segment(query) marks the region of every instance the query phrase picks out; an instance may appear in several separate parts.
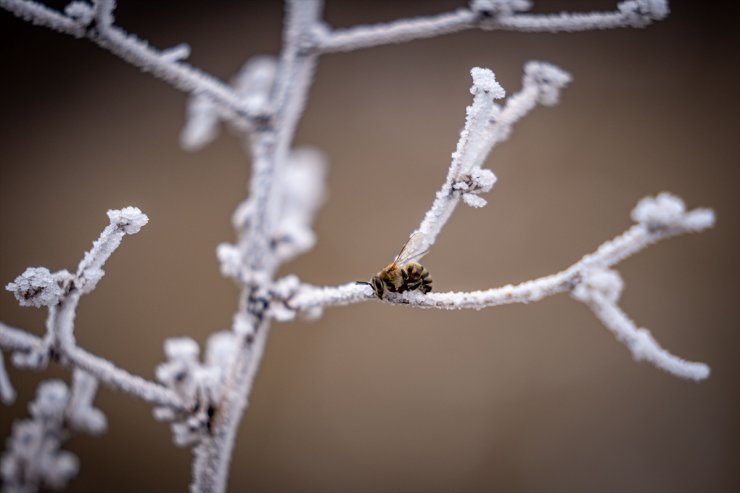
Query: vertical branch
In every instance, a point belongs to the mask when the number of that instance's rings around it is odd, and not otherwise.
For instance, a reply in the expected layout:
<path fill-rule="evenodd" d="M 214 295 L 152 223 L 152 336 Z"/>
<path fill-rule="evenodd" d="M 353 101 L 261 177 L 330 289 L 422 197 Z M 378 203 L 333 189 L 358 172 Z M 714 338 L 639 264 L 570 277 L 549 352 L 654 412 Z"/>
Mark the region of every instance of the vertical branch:
<path fill-rule="evenodd" d="M 281 262 L 270 245 L 280 212 L 281 179 L 288 157 L 293 136 L 304 107 L 316 65 L 317 54 L 308 52 L 303 46 L 309 39 L 310 31 L 319 23 L 322 6 L 322 0 L 288 0 L 284 34 L 284 46 L 270 103 L 274 111 L 272 121 L 251 135 L 250 143 L 253 159 L 253 172 L 250 184 L 250 211 L 245 221 L 238 224 L 239 248 L 248 273 L 240 297 L 240 310 L 236 317 L 233 329 L 237 333 L 239 349 L 223 385 L 223 395 L 216 412 L 211 435 L 196 446 L 191 492 L 223 492 L 226 488 L 230 461 L 235 439 L 269 333 L 270 322 L 266 314 L 269 304 L 263 293 Z"/>

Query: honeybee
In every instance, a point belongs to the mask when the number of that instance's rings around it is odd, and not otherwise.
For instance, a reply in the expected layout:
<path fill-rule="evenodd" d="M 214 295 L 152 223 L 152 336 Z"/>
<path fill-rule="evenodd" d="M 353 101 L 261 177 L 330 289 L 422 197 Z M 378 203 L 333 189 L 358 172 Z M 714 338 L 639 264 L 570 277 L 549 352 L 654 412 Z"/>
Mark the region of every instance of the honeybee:
<path fill-rule="evenodd" d="M 407 291 L 418 290 L 425 294 L 432 290 L 432 281 L 429 271 L 416 261 L 426 254 L 429 250 L 419 251 L 423 245 L 423 236 L 422 232 L 416 232 L 409 238 L 391 264 L 387 266 L 371 278 L 370 282 L 361 282 L 371 286 L 375 294 L 381 299 L 386 291 L 400 293 Z"/>

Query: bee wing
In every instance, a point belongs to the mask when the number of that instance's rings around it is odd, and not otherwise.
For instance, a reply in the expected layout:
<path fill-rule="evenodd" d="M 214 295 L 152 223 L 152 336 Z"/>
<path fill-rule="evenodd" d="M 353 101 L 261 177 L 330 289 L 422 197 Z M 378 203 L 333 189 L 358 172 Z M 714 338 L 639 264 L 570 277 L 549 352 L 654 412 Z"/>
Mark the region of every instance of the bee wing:
<path fill-rule="evenodd" d="M 426 235 L 419 231 L 415 231 L 410 237 L 404 245 L 394 261 L 395 264 L 403 265 L 413 260 L 418 260 L 426 254 L 430 250 L 427 248 Z"/>

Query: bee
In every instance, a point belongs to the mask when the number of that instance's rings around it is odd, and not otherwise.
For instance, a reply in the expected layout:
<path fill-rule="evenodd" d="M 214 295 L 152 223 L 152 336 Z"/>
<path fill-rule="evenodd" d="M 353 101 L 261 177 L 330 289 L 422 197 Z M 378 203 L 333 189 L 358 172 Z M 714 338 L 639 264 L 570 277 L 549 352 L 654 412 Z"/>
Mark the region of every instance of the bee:
<path fill-rule="evenodd" d="M 391 264 L 387 266 L 371 278 L 370 282 L 360 282 L 364 284 L 369 284 L 378 298 L 382 299 L 385 291 L 401 293 L 407 291 L 418 290 L 425 294 L 432 290 L 432 281 L 429 271 L 416 261 L 426 254 L 428 250 L 420 251 L 420 247 L 424 245 L 422 232 L 416 232 L 409 238 Z"/>

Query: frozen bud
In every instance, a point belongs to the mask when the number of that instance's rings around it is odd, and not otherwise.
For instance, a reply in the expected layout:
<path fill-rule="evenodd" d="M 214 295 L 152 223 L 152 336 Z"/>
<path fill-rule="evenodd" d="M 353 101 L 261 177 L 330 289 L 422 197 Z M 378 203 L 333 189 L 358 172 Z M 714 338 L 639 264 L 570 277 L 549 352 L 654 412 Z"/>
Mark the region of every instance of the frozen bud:
<path fill-rule="evenodd" d="M 215 251 L 220 264 L 220 269 L 223 276 L 234 278 L 238 278 L 241 270 L 242 262 L 242 257 L 240 252 L 236 245 L 225 243 L 220 243 Z"/>
<path fill-rule="evenodd" d="M 47 306 L 51 306 L 57 304 L 63 294 L 63 289 L 49 270 L 43 267 L 29 267 L 19 276 L 12 282 L 6 285 L 6 289 L 14 294 L 16 298 L 22 306 L 32 306 L 36 307 Z"/>
<path fill-rule="evenodd" d="M 206 365 L 218 367 L 223 371 L 230 366 L 235 356 L 238 345 L 234 332 L 228 331 L 220 331 L 209 336 L 206 346 L 206 354 L 205 361 Z"/>
<path fill-rule="evenodd" d="M 204 147 L 210 143 L 218 136 L 220 118 L 215 104 L 207 95 L 196 93 L 189 98 L 187 105 L 185 125 L 181 131 L 180 136 L 180 144 L 182 148 L 188 151 L 195 151 Z"/>
<path fill-rule="evenodd" d="M 170 338 L 165 341 L 164 349 L 166 356 L 170 359 L 180 359 L 189 361 L 193 361 L 197 360 L 199 352 L 199 347 L 196 341 L 187 337 L 182 337 L 178 338 Z"/>
<path fill-rule="evenodd" d="M 551 106 L 557 103 L 561 89 L 569 83 L 572 79 L 568 73 L 556 66 L 548 63 L 535 61 L 530 61 L 525 65 L 524 86 L 529 86 L 536 85 L 539 91 L 538 98 L 539 103 L 546 106 Z"/>
<path fill-rule="evenodd" d="M 496 81 L 494 73 L 489 69 L 474 67 L 471 71 L 471 75 L 473 79 L 473 84 L 470 90 L 471 94 L 475 95 L 480 92 L 490 94 L 495 99 L 499 99 L 505 97 L 505 91 L 501 85 Z"/>
<path fill-rule="evenodd" d="M 87 26 L 92 20 L 94 16 L 92 5 L 86 2 L 80 1 L 73 1 L 65 7 L 64 11 L 67 16 L 77 21 L 81 25 Z"/>
<path fill-rule="evenodd" d="M 233 80 L 232 85 L 242 97 L 244 104 L 249 111 L 255 114 L 263 113 L 269 105 L 269 96 L 273 86 L 276 77 L 278 64 L 275 57 L 267 55 L 259 55 L 251 58 L 247 61 Z"/>
<path fill-rule="evenodd" d="M 290 321 L 294 319 L 296 315 L 296 311 L 289 306 L 289 301 L 296 293 L 300 287 L 300 281 L 298 277 L 294 275 L 288 275 L 276 281 L 271 290 L 272 298 L 269 310 L 274 319 L 283 322 Z"/>
<path fill-rule="evenodd" d="M 510 14 L 519 11 L 525 11 L 531 9 L 532 3 L 528 0 L 472 0 L 470 3 L 470 10 L 485 16 L 491 16 L 495 14 Z"/>
<path fill-rule="evenodd" d="M 628 0 L 619 3 L 617 7 L 619 11 L 624 17 L 628 24 L 633 27 L 644 27 L 650 24 L 652 20 L 658 20 L 662 19 L 668 15 L 669 10 L 666 2 L 658 0 Z"/>
<path fill-rule="evenodd" d="M 580 301 L 589 301 L 592 297 L 593 293 L 598 293 L 611 303 L 616 303 L 618 300 L 624 285 L 619 273 L 613 270 L 601 267 L 594 267 L 585 272 L 581 281 L 573 290 L 572 296 Z"/>
<path fill-rule="evenodd" d="M 292 297 L 300 286 L 300 281 L 298 277 L 294 275 L 288 275 L 276 281 L 272 288 L 273 293 L 280 298 L 285 299 Z"/>
<path fill-rule="evenodd" d="M 464 202 L 471 207 L 476 208 L 480 208 L 484 207 L 487 203 L 487 201 L 481 197 L 477 195 L 470 193 L 465 193 L 461 196 Z"/>
<path fill-rule="evenodd" d="M 670 11 L 668 3 L 666 0 L 637 0 L 639 10 L 644 14 L 655 20 L 661 20 L 668 16 Z"/>
<path fill-rule="evenodd" d="M 679 222 L 683 219 L 685 211 L 685 206 L 683 201 L 678 197 L 666 192 L 662 192 L 656 197 L 646 197 L 642 199 L 632 211 L 631 216 L 633 220 L 645 226 L 651 230 L 659 229 L 673 225 Z"/>
<path fill-rule="evenodd" d="M 112 225 L 122 229 L 126 234 L 135 234 L 139 232 L 141 228 L 148 223 L 148 217 L 139 208 L 130 206 L 119 210 L 109 210 L 107 214 Z"/>
<path fill-rule="evenodd" d="M 693 232 L 698 232 L 713 226 L 715 222 L 715 215 L 712 209 L 699 208 L 691 211 L 684 215 L 682 223 L 685 228 Z"/>
<path fill-rule="evenodd" d="M 69 398 L 69 392 L 65 383 L 60 380 L 48 380 L 41 383 L 38 388 L 36 398 L 29 406 L 29 410 L 31 414 L 35 418 L 48 421 L 58 421 L 63 418 Z"/>
<path fill-rule="evenodd" d="M 191 47 L 186 43 L 182 43 L 162 51 L 161 54 L 163 61 L 172 63 L 173 62 L 177 62 L 185 59 L 189 57 L 191 52 Z"/>

